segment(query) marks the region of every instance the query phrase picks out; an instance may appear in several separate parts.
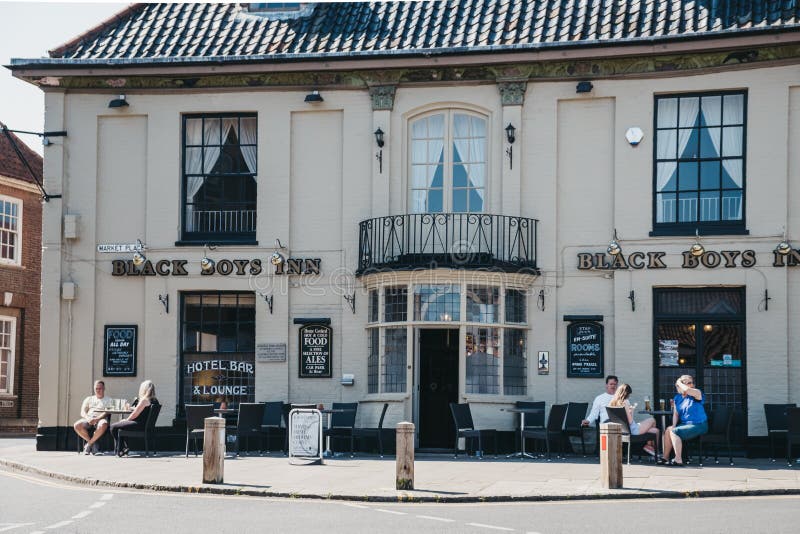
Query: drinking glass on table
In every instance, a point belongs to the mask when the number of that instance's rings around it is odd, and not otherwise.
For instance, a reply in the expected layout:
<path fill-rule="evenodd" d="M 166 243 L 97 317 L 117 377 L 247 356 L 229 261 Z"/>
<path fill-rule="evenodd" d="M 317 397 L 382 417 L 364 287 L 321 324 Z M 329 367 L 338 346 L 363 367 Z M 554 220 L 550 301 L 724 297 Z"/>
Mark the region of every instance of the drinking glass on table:
<path fill-rule="evenodd" d="M 659 399 L 659 407 L 660 411 L 664 411 L 665 409 L 665 401 L 662 397 L 662 399 Z"/>
<path fill-rule="evenodd" d="M 651 407 L 649 395 L 644 397 L 645 411 L 649 412 L 651 411 Z"/>

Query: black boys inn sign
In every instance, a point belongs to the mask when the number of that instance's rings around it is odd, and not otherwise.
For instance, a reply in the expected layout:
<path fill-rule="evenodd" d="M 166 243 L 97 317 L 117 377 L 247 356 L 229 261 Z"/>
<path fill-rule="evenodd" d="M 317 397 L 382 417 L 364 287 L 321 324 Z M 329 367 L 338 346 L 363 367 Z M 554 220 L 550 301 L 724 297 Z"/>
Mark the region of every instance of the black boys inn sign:
<path fill-rule="evenodd" d="M 578 270 L 604 269 L 618 270 L 635 269 L 664 269 L 668 267 L 665 261 L 666 252 L 658 251 L 652 251 L 646 252 L 636 251 L 629 254 L 619 254 L 612 256 L 605 253 L 596 253 L 582 252 L 577 254 Z M 693 255 L 691 251 L 682 252 L 681 268 L 692 269 L 701 266 L 712 269 L 717 267 L 732 268 L 740 267 L 751 268 L 757 265 L 756 251 L 749 250 L 724 250 L 718 251 L 706 250 L 698 256 Z M 773 250 L 772 267 L 793 267 L 800 266 L 800 249 L 792 249 L 785 255 Z"/>
<path fill-rule="evenodd" d="M 201 269 L 198 261 L 195 265 L 200 274 L 205 276 L 218 275 L 226 276 L 230 275 L 239 276 L 249 275 L 254 276 L 262 274 L 268 266 L 273 265 L 275 275 L 320 275 L 321 259 L 317 258 L 289 258 L 277 265 L 256 258 L 254 259 L 219 259 L 207 270 Z M 189 260 L 181 259 L 164 259 L 153 261 L 148 259 L 138 266 L 134 265 L 133 260 L 117 259 L 112 261 L 112 276 L 187 276 L 195 269 L 189 267 Z"/>

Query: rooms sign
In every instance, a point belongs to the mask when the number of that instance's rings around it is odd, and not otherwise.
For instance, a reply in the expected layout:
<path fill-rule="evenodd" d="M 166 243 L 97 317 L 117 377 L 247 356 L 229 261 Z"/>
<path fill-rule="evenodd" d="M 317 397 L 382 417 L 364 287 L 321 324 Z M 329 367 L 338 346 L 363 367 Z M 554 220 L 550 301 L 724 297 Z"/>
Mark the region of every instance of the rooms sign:
<path fill-rule="evenodd" d="M 577 253 L 578 270 L 585 270 L 598 269 L 602 270 L 647 269 L 664 269 L 668 267 L 665 261 L 666 252 L 655 251 L 647 252 L 636 251 L 629 254 L 619 254 L 614 256 L 603 253 Z M 690 269 L 699 267 L 714 268 L 720 267 L 729 268 L 742 267 L 747 269 L 757 265 L 756 252 L 750 249 L 741 251 L 737 250 L 707 251 L 697 257 L 689 251 L 682 252 L 682 258 L 681 267 Z M 785 255 L 773 251 L 773 267 L 791 267 L 800 266 L 800 249 L 793 249 Z"/>

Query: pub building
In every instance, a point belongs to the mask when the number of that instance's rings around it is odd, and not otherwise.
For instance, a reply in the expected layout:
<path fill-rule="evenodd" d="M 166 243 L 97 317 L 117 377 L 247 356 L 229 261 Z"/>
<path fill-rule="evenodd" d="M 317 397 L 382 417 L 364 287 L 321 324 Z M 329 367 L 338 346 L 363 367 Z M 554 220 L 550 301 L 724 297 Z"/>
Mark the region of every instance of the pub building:
<path fill-rule="evenodd" d="M 389 404 L 385 428 L 403 420 L 415 422 L 419 449 L 444 449 L 454 444 L 449 402 L 469 402 L 477 428 L 498 428 L 504 448 L 511 449 L 517 421 L 506 409 L 523 400 L 592 402 L 611 372 L 633 386 L 635 402 L 671 398 L 676 377 L 690 373 L 707 396 L 707 407 L 733 407 L 739 451 L 766 452 L 764 403 L 800 402 L 800 200 L 800 35 L 796 2 L 700 3 L 678 0 L 587 4 L 464 0 L 370 3 L 137 4 L 49 53 L 49 57 L 11 60 L 13 75 L 44 90 L 47 129 L 68 132 L 44 149 L 45 188 L 63 196 L 44 205 L 39 449 L 67 448 L 80 403 L 96 378 L 105 378 L 111 397 L 131 397 L 143 379 L 153 379 L 163 406 L 158 431 L 182 446 L 183 405 L 198 402 L 358 402 L 357 426 L 375 426 L 384 402 Z"/>

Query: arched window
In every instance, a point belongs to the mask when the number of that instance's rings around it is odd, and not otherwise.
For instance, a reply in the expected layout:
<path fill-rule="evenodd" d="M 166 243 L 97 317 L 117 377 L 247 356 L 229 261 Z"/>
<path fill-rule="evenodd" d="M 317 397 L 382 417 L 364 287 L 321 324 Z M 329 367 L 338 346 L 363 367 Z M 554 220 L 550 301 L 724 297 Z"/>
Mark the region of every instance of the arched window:
<path fill-rule="evenodd" d="M 410 128 L 409 211 L 413 213 L 468 212 L 484 212 L 485 200 L 487 176 L 486 119 L 478 115 L 459 110 L 448 110 L 435 112 L 413 120 Z"/>

